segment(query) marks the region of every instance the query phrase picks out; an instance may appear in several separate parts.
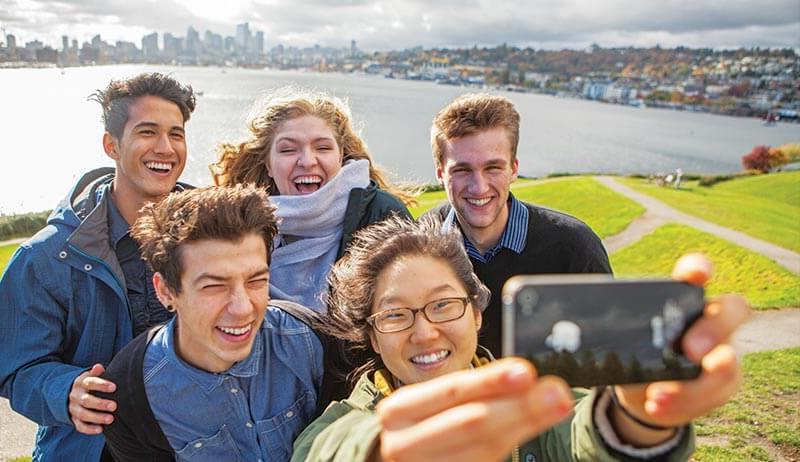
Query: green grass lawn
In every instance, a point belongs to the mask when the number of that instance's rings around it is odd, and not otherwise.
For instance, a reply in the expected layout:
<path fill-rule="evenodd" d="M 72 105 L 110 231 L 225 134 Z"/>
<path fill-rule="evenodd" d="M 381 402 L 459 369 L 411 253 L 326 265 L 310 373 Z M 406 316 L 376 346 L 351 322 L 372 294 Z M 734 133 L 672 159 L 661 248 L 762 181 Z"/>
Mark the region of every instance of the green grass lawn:
<path fill-rule="evenodd" d="M 707 289 L 708 294 L 712 295 L 724 293 L 742 293 L 754 308 L 763 308 L 796 306 L 800 305 L 800 278 L 767 258 L 711 235 L 683 225 L 671 224 L 659 228 L 639 241 L 609 256 L 617 277 L 655 276 L 669 276 L 674 263 L 681 255 L 691 252 L 703 252 L 711 258 L 715 266 L 714 276 Z"/>
<path fill-rule="evenodd" d="M 700 462 L 765 461 L 790 460 L 800 460 L 800 368 L 800 347 L 782 350 L 748 354 L 743 358 L 744 380 L 742 389 L 729 403 L 697 422 L 696 429 L 700 438 L 698 448 L 692 459 Z"/>
<path fill-rule="evenodd" d="M 6 266 L 12 255 L 16 249 L 20 244 L 10 244 L 8 245 L 0 246 L 0 276 L 5 270 Z"/>
<path fill-rule="evenodd" d="M 519 180 L 512 185 L 512 191 L 518 199 L 561 211 L 577 217 L 585 222 L 602 238 L 621 232 L 634 219 L 644 213 L 644 209 L 636 203 L 612 191 L 589 177 L 564 177 L 544 180 Z M 422 194 L 419 199 L 419 205 L 412 209 L 412 214 L 417 217 L 429 209 L 446 201 L 446 193 L 441 191 Z"/>
<path fill-rule="evenodd" d="M 800 172 L 785 172 L 733 180 L 708 187 L 697 186 L 697 182 L 688 182 L 679 190 L 656 186 L 639 179 L 626 178 L 621 180 L 626 184 L 642 192 L 653 196 L 675 208 L 717 224 L 735 229 L 758 238 L 795 251 L 800 251 Z"/>

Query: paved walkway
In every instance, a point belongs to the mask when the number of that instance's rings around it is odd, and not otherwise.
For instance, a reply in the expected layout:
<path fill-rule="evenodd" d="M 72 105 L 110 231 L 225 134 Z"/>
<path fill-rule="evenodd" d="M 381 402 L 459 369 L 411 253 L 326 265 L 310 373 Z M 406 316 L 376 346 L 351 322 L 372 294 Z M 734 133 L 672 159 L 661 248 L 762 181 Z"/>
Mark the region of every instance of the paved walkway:
<path fill-rule="evenodd" d="M 664 224 L 670 222 L 675 222 L 688 225 L 726 240 L 763 255 L 779 264 L 795 274 L 800 274 L 800 254 L 734 230 L 701 219 L 677 210 L 654 198 L 638 192 L 616 181 L 612 177 L 598 176 L 597 180 L 611 189 L 637 202 L 645 208 L 646 212 L 640 217 L 635 220 L 622 232 L 602 240 L 608 252 L 611 253 L 635 242 Z"/>

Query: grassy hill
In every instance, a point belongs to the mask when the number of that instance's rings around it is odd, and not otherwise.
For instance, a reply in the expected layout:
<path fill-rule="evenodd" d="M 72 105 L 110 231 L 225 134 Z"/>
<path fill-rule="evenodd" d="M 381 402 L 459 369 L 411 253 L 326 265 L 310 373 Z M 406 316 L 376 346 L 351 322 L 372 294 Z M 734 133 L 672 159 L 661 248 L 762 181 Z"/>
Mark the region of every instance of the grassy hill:
<path fill-rule="evenodd" d="M 0 276 L 4 271 L 6 266 L 13 253 L 19 245 L 17 244 L 10 244 L 8 245 L 0 246 Z"/>
<path fill-rule="evenodd" d="M 733 180 L 710 187 L 701 187 L 695 182 L 688 182 L 678 190 L 652 185 L 643 180 L 627 178 L 621 181 L 641 192 L 651 195 L 675 208 L 714 223 L 737 230 L 758 238 L 792 250 L 800 252 L 800 172 L 786 172 Z"/>
<path fill-rule="evenodd" d="M 796 306 L 800 305 L 800 278 L 767 258 L 709 234 L 684 225 L 671 224 L 659 228 L 639 241 L 611 255 L 610 260 L 616 275 L 626 277 L 649 276 L 658 276 L 669 277 L 676 260 L 685 253 L 701 252 L 707 255 L 714 263 L 714 276 L 707 288 L 707 293 L 711 296 L 724 293 L 742 293 L 754 308 L 766 308 Z"/>
<path fill-rule="evenodd" d="M 796 171 L 746 177 L 740 179 L 719 183 L 713 186 L 713 190 L 724 191 L 757 197 L 761 197 L 780 202 L 796 207 L 800 207 L 800 171 Z"/>

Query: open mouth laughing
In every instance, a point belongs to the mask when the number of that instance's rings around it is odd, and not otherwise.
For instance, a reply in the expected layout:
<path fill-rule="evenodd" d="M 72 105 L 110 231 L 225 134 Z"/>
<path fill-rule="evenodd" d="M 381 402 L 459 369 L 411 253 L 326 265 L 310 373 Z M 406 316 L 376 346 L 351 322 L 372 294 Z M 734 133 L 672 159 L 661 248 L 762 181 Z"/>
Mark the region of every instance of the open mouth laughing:
<path fill-rule="evenodd" d="M 163 174 L 170 173 L 173 168 L 174 164 L 169 162 L 150 161 L 145 163 L 145 166 L 150 170 L 156 173 Z"/>
<path fill-rule="evenodd" d="M 216 329 L 224 334 L 228 337 L 232 337 L 234 339 L 242 339 L 247 337 L 250 333 L 254 324 L 251 322 L 244 326 L 237 327 L 219 326 L 215 326 Z"/>
<path fill-rule="evenodd" d="M 294 179 L 293 182 L 297 191 L 303 194 L 307 194 L 312 193 L 318 190 L 322 185 L 322 177 L 315 175 L 303 175 L 305 176 L 300 176 Z"/>

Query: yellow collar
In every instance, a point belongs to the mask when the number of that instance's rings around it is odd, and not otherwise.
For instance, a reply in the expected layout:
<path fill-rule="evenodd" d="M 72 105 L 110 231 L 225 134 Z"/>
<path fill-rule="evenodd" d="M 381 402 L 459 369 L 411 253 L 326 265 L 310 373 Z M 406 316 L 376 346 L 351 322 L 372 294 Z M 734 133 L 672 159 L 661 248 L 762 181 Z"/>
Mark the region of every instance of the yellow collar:
<path fill-rule="evenodd" d="M 374 374 L 373 381 L 379 392 L 384 396 L 388 396 L 397 388 L 394 386 L 395 380 L 391 373 L 386 369 L 379 369 Z M 469 365 L 473 368 L 480 367 L 490 362 L 489 358 L 480 357 L 476 354 Z"/>

